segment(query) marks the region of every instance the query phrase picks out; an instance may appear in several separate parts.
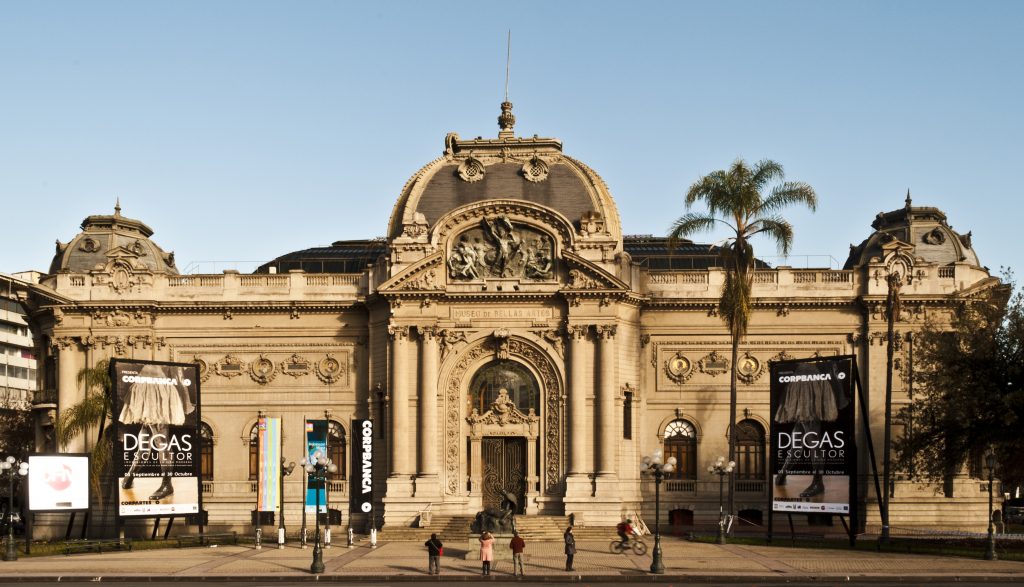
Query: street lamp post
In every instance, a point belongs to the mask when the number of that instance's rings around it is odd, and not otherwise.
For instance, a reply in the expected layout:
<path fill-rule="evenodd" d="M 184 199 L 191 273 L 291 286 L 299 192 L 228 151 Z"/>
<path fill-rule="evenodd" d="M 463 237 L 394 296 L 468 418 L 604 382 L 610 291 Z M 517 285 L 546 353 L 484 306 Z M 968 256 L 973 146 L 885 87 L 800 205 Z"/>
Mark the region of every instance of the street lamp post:
<path fill-rule="evenodd" d="M 988 533 L 986 550 L 984 556 L 984 560 L 997 560 L 994 531 L 993 514 L 993 491 L 994 475 L 997 464 L 995 452 L 991 450 L 985 456 L 985 465 L 988 472 Z"/>
<path fill-rule="evenodd" d="M 319 450 L 314 453 L 311 459 L 304 459 L 300 462 L 308 475 L 310 482 L 317 483 L 325 483 L 328 475 L 337 471 L 337 466 Z M 325 569 L 321 540 L 320 521 L 320 490 L 315 486 L 316 501 L 315 520 L 315 532 L 313 558 L 310 571 L 315 574 L 323 573 Z"/>
<path fill-rule="evenodd" d="M 13 456 L 8 456 L 4 461 L 0 462 L 0 472 L 8 474 L 8 532 L 6 548 L 3 555 L 3 561 L 17 561 L 17 553 L 15 549 L 13 526 L 14 528 L 14 507 L 13 503 L 14 485 L 14 481 L 16 474 L 23 477 L 28 474 L 28 463 L 23 461 L 19 461 Z"/>
<path fill-rule="evenodd" d="M 663 461 L 663 453 L 661 449 L 656 449 L 650 456 L 646 456 L 642 459 L 641 468 L 641 473 L 648 473 L 653 475 L 655 482 L 655 541 L 650 572 L 656 574 L 664 574 L 665 570 L 663 562 L 660 534 L 660 485 L 664 476 L 673 472 L 677 462 L 675 457 L 669 457 L 667 461 Z"/>
<path fill-rule="evenodd" d="M 723 485 L 724 477 L 732 473 L 735 466 L 735 461 L 730 461 L 726 462 L 724 456 L 719 456 L 716 461 L 711 464 L 707 467 L 708 472 L 719 476 L 720 496 L 720 505 L 717 540 L 716 544 L 726 544 L 725 519 L 723 505 Z"/>
<path fill-rule="evenodd" d="M 286 536 L 285 519 L 284 478 L 292 473 L 296 465 L 294 461 L 285 466 L 285 457 L 281 457 L 281 463 L 279 481 L 279 516 L 278 539 L 279 549 L 283 549 L 285 544 L 285 534 Z"/>

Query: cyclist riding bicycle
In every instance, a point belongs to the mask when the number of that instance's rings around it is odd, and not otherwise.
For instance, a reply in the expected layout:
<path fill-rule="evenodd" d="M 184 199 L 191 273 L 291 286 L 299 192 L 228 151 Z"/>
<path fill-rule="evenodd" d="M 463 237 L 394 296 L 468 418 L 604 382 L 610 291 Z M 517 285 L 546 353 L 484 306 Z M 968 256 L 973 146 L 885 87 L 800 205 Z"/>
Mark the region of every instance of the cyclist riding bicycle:
<path fill-rule="evenodd" d="M 627 547 L 634 530 L 631 524 L 631 519 L 628 519 L 623 522 L 620 522 L 617 526 L 617 532 L 620 539 L 620 543 L 623 548 Z"/>

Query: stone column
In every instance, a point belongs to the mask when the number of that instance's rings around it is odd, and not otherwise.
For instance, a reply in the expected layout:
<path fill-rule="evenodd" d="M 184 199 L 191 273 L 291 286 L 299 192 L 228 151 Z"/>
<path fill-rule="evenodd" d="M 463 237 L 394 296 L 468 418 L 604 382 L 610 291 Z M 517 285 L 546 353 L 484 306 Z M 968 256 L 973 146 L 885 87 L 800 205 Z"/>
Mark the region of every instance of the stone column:
<path fill-rule="evenodd" d="M 392 343 L 392 389 L 390 394 L 392 399 L 391 438 L 391 477 L 408 479 L 414 472 L 414 454 L 410 445 L 410 438 L 415 438 L 415 422 L 410 416 L 410 391 L 409 386 L 411 369 L 408 348 L 409 327 L 390 325 L 389 330 Z"/>
<path fill-rule="evenodd" d="M 56 341 L 59 345 L 58 366 L 58 414 L 70 408 L 84 397 L 77 380 L 77 375 L 82 367 L 82 356 L 78 349 L 78 345 L 71 337 L 62 337 Z M 65 447 L 57 447 L 58 451 L 73 453 L 85 453 L 85 435 L 78 435 Z"/>
<path fill-rule="evenodd" d="M 599 423 L 600 437 L 598 445 L 599 457 L 598 476 L 603 477 L 613 477 L 617 475 L 616 451 L 621 439 L 617 432 L 615 417 L 615 398 L 616 394 L 615 367 L 616 356 L 614 343 L 616 330 L 616 325 L 602 325 L 597 328 L 600 339 L 600 377 L 599 398 Z"/>
<path fill-rule="evenodd" d="M 438 343 L 435 327 L 416 327 L 421 336 L 421 383 L 419 399 L 419 436 L 418 440 L 419 460 L 419 479 L 417 483 L 417 494 L 437 494 L 440 489 L 438 484 L 439 474 L 438 456 L 440 441 L 438 434 Z"/>
<path fill-rule="evenodd" d="M 586 476 L 590 471 L 591 467 L 587 460 L 587 447 L 590 443 L 588 431 L 590 425 L 586 407 L 586 398 L 589 379 L 586 368 L 587 363 L 586 359 L 592 346 L 588 338 L 589 325 L 575 324 L 567 327 L 570 338 L 570 366 L 571 372 L 568 408 L 570 425 L 569 452 L 569 476 L 586 480 Z"/>

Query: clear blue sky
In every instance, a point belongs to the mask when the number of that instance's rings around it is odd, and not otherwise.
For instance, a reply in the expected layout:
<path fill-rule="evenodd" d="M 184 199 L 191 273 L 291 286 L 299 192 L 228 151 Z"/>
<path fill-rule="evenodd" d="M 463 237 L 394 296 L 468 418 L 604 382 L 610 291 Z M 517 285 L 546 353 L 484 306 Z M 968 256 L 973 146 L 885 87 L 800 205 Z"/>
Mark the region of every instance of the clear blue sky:
<path fill-rule="evenodd" d="M 975 247 L 986 266 L 1019 266 L 1024 248 L 1016 227 L 1024 220 L 1021 173 L 1024 168 L 1024 2 L 718 2 L 710 3 L 478 2 L 32 2 L 0 1 L 0 272 L 48 268 L 55 238 L 68 241 L 88 214 L 110 213 L 118 196 L 125 214 L 152 225 L 157 243 L 176 254 L 181 269 L 193 261 L 265 261 L 292 250 L 348 239 L 382 236 L 396 197 L 411 173 L 441 153 L 446 132 L 494 137 L 503 89 L 506 29 L 512 29 L 511 95 L 519 134 L 559 137 L 567 151 L 602 174 L 618 203 L 626 233 L 663 235 L 683 209 L 682 196 L 694 180 L 737 159 L 772 158 L 784 164 L 788 177 L 813 184 L 821 198 L 818 213 L 789 212 L 796 227 L 795 254 L 846 257 L 849 244 L 863 241 L 877 212 L 899 208 L 909 187 L 915 204 L 942 207 L 957 231 L 973 230 Z M 760 242 L 758 253 L 774 256 L 774 248 Z"/>

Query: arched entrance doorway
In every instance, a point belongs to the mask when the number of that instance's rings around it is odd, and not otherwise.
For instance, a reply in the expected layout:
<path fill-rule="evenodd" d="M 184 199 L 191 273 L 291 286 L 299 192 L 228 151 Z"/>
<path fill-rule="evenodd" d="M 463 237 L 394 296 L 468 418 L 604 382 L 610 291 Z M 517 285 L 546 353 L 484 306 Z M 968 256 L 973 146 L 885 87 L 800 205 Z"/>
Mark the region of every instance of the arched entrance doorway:
<path fill-rule="evenodd" d="M 526 513 L 528 499 L 534 492 L 538 458 L 537 443 L 540 403 L 540 388 L 534 375 L 523 364 L 507 359 L 497 359 L 486 364 L 473 375 L 468 392 L 470 434 L 469 467 L 475 480 L 479 485 L 483 507 L 499 509 L 506 502 L 512 502 L 517 513 Z"/>

